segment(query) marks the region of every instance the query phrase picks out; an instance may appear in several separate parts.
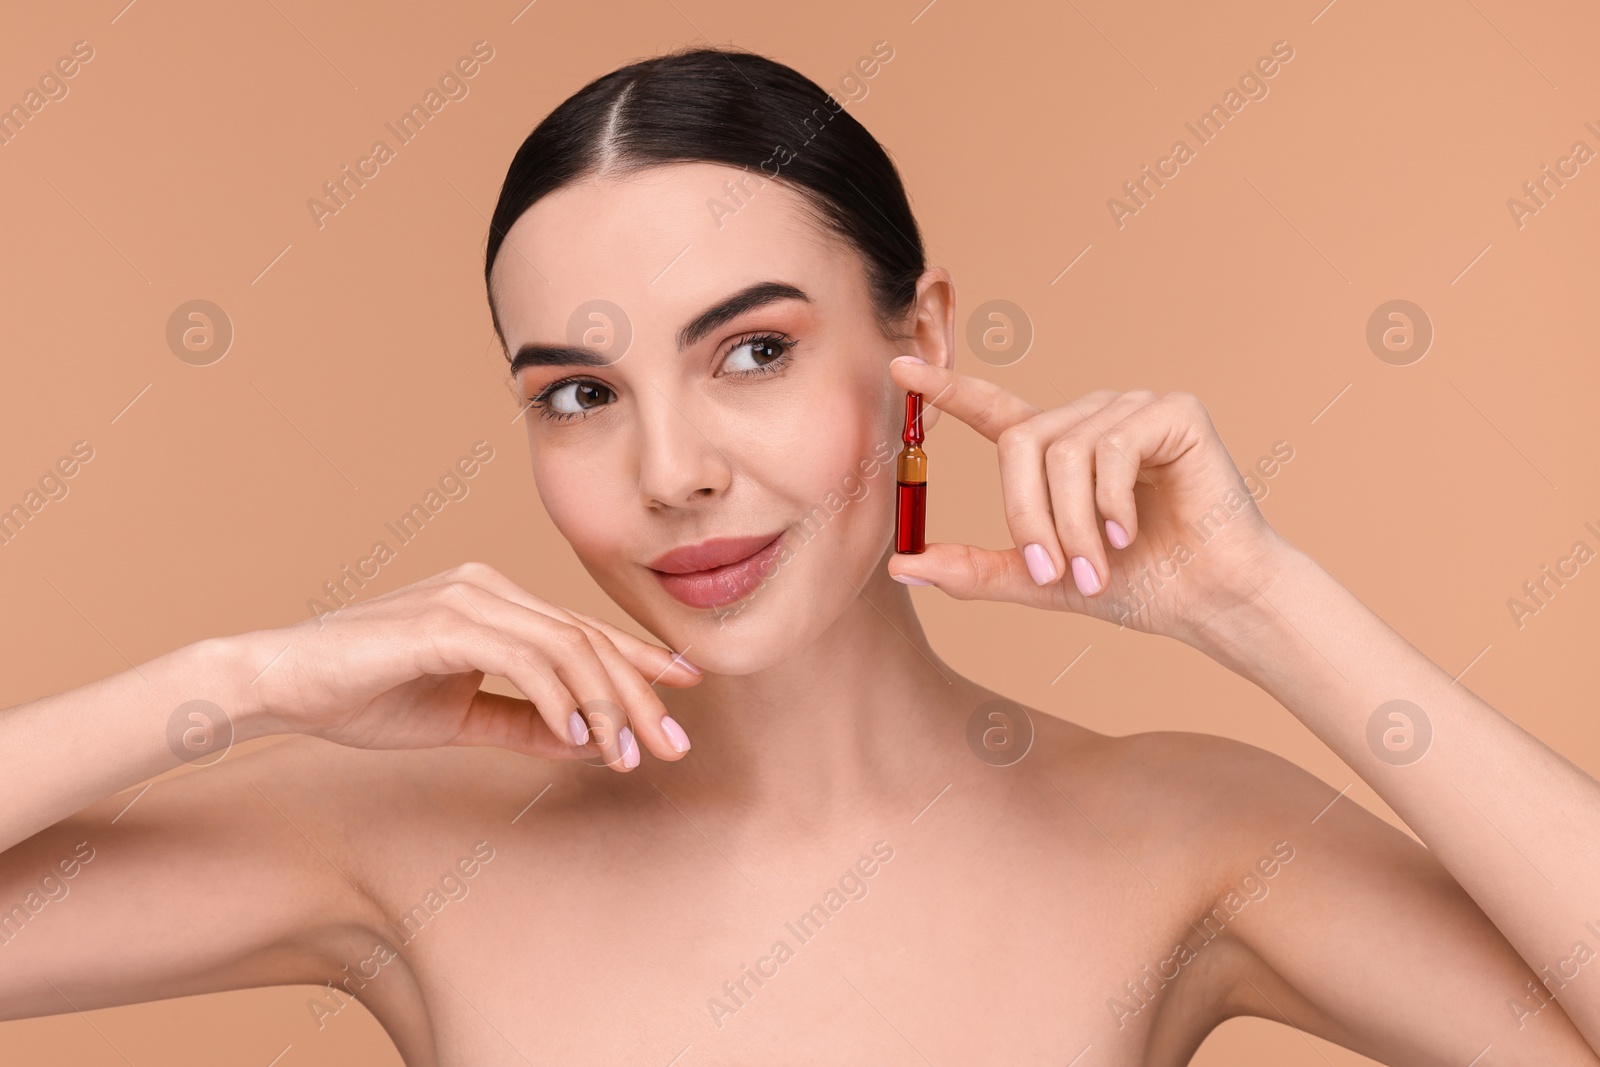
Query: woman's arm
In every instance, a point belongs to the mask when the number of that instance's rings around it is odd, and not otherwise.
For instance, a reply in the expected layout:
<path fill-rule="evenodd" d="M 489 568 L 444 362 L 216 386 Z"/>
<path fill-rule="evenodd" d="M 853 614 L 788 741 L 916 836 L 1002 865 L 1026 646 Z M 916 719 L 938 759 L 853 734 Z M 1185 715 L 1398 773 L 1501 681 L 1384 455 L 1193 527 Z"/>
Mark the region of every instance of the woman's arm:
<path fill-rule="evenodd" d="M 1600 1049 L 1600 959 L 1585 967 L 1600 944 L 1600 784 L 1465 689 L 1374 615 L 1352 594 L 1268 526 L 1199 401 L 1190 394 L 1100 391 L 1043 411 L 990 382 L 903 358 L 890 363 L 895 379 L 997 443 L 1009 527 L 1018 549 L 998 551 L 964 545 L 930 545 L 922 556 L 894 556 L 892 574 L 925 579 L 957 597 L 1002 600 L 1076 612 L 1183 640 L 1261 685 L 1352 766 L 1401 815 L 1534 971 L 1544 978 L 1591 1047 Z"/>
<path fill-rule="evenodd" d="M 1546 985 L 1538 997 L 1556 998 L 1593 1048 L 1600 1044 L 1600 783 L 1480 699 L 1411 645 L 1311 559 L 1284 542 L 1256 577 L 1258 592 L 1198 628 L 1193 643 L 1275 697 L 1365 779 L 1413 829 Z M 1507 1000 L 1536 1015 L 1542 1000 L 1508 989 Z"/>
<path fill-rule="evenodd" d="M 657 757 L 673 761 L 684 755 L 662 723 L 666 711 L 649 684 L 692 685 L 700 673 L 680 657 L 590 617 L 543 602 L 485 564 L 469 563 L 348 609 L 286 628 L 204 640 L 87 685 L 0 711 L 0 851 L 104 797 L 185 763 L 216 761 L 230 743 L 274 734 L 303 733 L 358 747 L 393 748 L 494 744 L 546 759 L 603 756 L 618 771 L 637 766 L 637 746 L 624 758 L 634 730 Z M 508 678 L 533 699 L 511 699 L 477 689 L 486 672 Z"/>
<path fill-rule="evenodd" d="M 0 855 L 0 1018 L 22 1018 L 246 986 L 328 981 L 340 975 L 339 958 L 366 947 L 361 932 L 381 921 L 376 908 L 315 853 L 254 786 L 286 803 L 282 789 L 303 795 L 309 785 L 278 767 L 277 781 L 257 782 L 253 771 L 271 751 L 113 794 L 180 764 L 165 740 L 174 710 L 196 699 L 229 706 L 243 727 L 250 721 L 237 702 L 235 681 L 244 665 L 234 644 L 208 639 L 93 683 L 0 713 L 0 829 L 7 847 Z M 203 763 L 226 753 L 226 723 L 214 720 L 222 735 Z M 198 721 L 184 718 L 185 729 L 204 729 Z"/>
<path fill-rule="evenodd" d="M 1106 780 L 1118 783 L 1104 809 L 1084 813 L 1155 880 L 1203 886 L 1179 930 L 1184 950 L 1174 952 L 1180 990 L 1197 969 L 1209 980 L 1202 999 L 1215 1007 L 1210 1024 L 1241 1015 L 1258 1016 L 1314 1034 L 1392 1067 L 1598 1067 L 1600 1060 L 1557 1002 L 1535 996 L 1539 977 L 1427 847 L 1343 795 L 1344 780 L 1331 786 L 1286 759 L 1239 741 L 1203 734 L 1164 731 L 1127 735 L 1110 747 L 1120 755 L 1105 763 Z M 1149 840 L 1150 825 L 1204 830 L 1204 847 L 1197 856 L 1192 834 L 1179 832 L 1153 856 L 1129 843 Z M 1162 1002 L 1161 980 L 1174 975 L 1163 967 L 1143 977 L 1154 987 L 1143 991 Z M 1140 1000 L 1123 996 L 1115 1010 L 1143 1015 Z M 1164 861 L 1182 865 L 1182 876 L 1162 874 Z"/>
<path fill-rule="evenodd" d="M 125 671 L 0 712 L 0 852 L 92 804 L 193 759 L 215 760 L 225 751 L 235 728 L 245 740 L 255 720 L 252 712 L 239 706 L 239 679 L 249 668 L 236 644 L 225 639 L 208 639 L 173 651 Z M 176 723 L 179 743 L 189 746 L 174 753 L 167 740 L 169 722 Z"/>
<path fill-rule="evenodd" d="M 288 743 L 106 799 L 56 823 L 0 854 L 0 1019 L 25 1018 L 238 988 L 340 981 L 344 965 L 366 958 L 385 931 L 382 912 L 364 889 L 346 880 L 319 848 L 348 871 L 355 865 L 329 842 L 309 840 L 294 823 L 315 836 L 319 827 L 304 801 L 325 785 L 298 774 L 279 753 Z"/>
<path fill-rule="evenodd" d="M 212 769 L 233 741 L 295 732 L 366 749 L 492 744 L 540 758 L 604 757 L 619 771 L 637 767 L 641 743 L 662 759 L 682 758 L 650 682 L 693 685 L 698 674 L 666 650 L 538 599 L 483 564 L 468 564 L 320 620 L 195 643 L 86 686 L 0 711 L 0 1019 L 249 985 L 328 980 L 369 933 L 385 925 L 353 862 L 332 862 L 293 816 L 300 798 L 330 793 L 297 747 L 283 744 Z M 485 673 L 510 678 L 533 702 L 478 689 Z M 197 769 L 138 791 L 116 794 L 187 762 Z M 565 740 L 575 707 L 588 719 L 583 746 Z"/>

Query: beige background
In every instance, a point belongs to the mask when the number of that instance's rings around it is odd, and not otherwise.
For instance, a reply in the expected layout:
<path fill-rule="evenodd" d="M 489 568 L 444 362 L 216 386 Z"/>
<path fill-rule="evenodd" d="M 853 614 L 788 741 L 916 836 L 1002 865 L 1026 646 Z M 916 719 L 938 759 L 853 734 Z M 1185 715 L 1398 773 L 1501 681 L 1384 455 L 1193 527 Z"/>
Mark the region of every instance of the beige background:
<path fill-rule="evenodd" d="M 497 451 L 470 489 L 380 573 L 375 593 L 479 557 L 550 599 L 618 620 L 540 510 L 479 280 L 486 221 L 511 154 L 538 119 L 583 82 L 629 60 L 704 38 L 768 53 L 831 88 L 881 39 L 895 52 L 851 108 L 901 165 L 933 259 L 954 271 L 963 319 L 984 300 L 1007 299 L 1026 311 L 1036 335 L 1027 356 L 1006 367 L 964 362 L 1042 405 L 1105 386 L 1192 390 L 1204 399 L 1241 467 L 1287 440 L 1295 456 L 1268 484 L 1265 514 L 1439 664 L 1592 773 L 1600 768 L 1593 698 L 1600 564 L 1590 564 L 1519 630 L 1506 601 L 1600 522 L 1595 417 L 1600 162 L 1590 163 L 1519 229 L 1506 202 L 1581 139 L 1600 150 L 1595 8 L 1574 2 L 1529 8 L 1504 0 L 1129 5 L 1100 0 L 1012 5 L 955 0 L 770 5 L 728 0 L 643 0 L 623 6 L 554 0 L 397 8 L 290 0 L 223 5 L 102 0 L 83 5 L 9 4 L 0 41 L 0 105 L 18 100 L 75 41 L 88 39 L 96 55 L 0 154 L 5 375 L 0 395 L 0 507 L 10 507 L 80 439 L 95 456 L 0 554 L 4 705 L 78 685 L 204 636 L 289 623 L 480 437 Z M 1183 646 L 1068 617 L 917 593 L 934 644 L 958 668 L 1024 702 L 1110 733 L 1177 728 L 1228 734 L 1283 754 L 1340 787 L 1355 776 L 1264 694 Z M 0 1025 L 0 1060 L 35 1064 L 398 1063 L 376 1022 L 355 1008 L 316 1031 L 301 989 L 247 991 Z M 947 419 L 933 434 L 930 538 L 1006 545 L 991 445 Z M 428 128 L 319 231 L 305 204 L 481 38 L 496 55 Z M 1276 1023 L 1237 1019 L 1212 1035 L 1197 1064 L 1367 1063 Z M 202 368 L 178 360 L 164 339 L 168 315 L 195 297 L 220 304 L 237 332 L 226 358 Z M 1364 339 L 1373 309 L 1397 297 L 1417 302 L 1437 329 L 1431 351 L 1409 367 L 1380 362 Z M 1280 39 L 1296 54 L 1214 142 L 1200 147 L 1185 129 Z M 1119 230 L 1106 201 L 1182 136 L 1197 156 Z M 1350 794 L 1393 818 L 1359 780 Z"/>

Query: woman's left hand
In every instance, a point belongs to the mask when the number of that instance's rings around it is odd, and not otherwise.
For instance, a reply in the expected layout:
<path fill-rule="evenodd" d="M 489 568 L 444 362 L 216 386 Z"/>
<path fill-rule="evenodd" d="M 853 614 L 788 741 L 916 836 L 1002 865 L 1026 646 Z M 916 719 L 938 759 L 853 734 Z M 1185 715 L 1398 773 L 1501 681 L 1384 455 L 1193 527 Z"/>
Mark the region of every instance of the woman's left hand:
<path fill-rule="evenodd" d="M 1267 524 L 1199 400 L 1187 393 L 1098 391 L 1043 411 L 992 382 L 901 357 L 889 365 L 899 387 L 923 393 L 924 402 L 961 420 L 997 445 L 1007 523 L 1016 547 L 1001 551 L 960 544 L 929 543 L 923 555 L 895 554 L 888 569 L 897 579 L 920 578 L 961 599 L 988 599 L 1077 612 L 1190 642 L 1218 616 L 1259 596 L 1287 543 Z"/>

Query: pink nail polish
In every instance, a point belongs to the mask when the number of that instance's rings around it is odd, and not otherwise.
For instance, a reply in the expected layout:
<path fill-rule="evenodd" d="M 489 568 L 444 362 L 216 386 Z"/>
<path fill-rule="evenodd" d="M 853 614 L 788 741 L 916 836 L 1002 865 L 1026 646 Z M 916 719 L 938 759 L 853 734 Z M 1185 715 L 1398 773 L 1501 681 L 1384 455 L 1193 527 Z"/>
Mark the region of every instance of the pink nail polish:
<path fill-rule="evenodd" d="M 662 729 L 667 735 L 675 751 L 680 752 L 685 752 L 691 747 L 690 742 L 683 728 L 670 716 L 664 716 L 661 721 Z"/>
<path fill-rule="evenodd" d="M 1085 557 L 1078 556 L 1071 559 L 1071 567 L 1075 583 L 1080 593 L 1086 596 L 1092 596 L 1100 591 L 1100 581 L 1092 565 Z"/>
<path fill-rule="evenodd" d="M 682 655 L 682 654 L 674 653 L 674 661 L 694 674 L 699 675 L 703 674 L 702 670 L 690 662 Z"/>
<path fill-rule="evenodd" d="M 587 743 L 589 735 L 589 730 L 584 720 L 578 711 L 574 710 L 569 717 L 568 726 L 573 744 L 581 746 Z"/>
<path fill-rule="evenodd" d="M 640 762 L 640 754 L 638 746 L 631 729 L 625 726 L 620 730 L 619 737 L 623 766 L 628 769 L 636 768 Z"/>
<path fill-rule="evenodd" d="M 1130 539 L 1124 527 L 1114 520 L 1106 519 L 1105 526 L 1107 537 L 1113 547 L 1120 549 L 1125 548 L 1130 543 Z"/>
<path fill-rule="evenodd" d="M 890 576 L 895 580 L 904 584 L 912 585 L 929 586 L 933 585 L 934 583 L 926 579 L 910 575 L 894 574 Z"/>
<path fill-rule="evenodd" d="M 903 360 L 914 363 L 925 364 L 926 361 L 915 355 L 901 355 L 890 361 Z"/>
<path fill-rule="evenodd" d="M 1030 543 L 1023 548 L 1023 556 L 1030 574 L 1037 585 L 1045 585 L 1055 581 L 1057 577 L 1056 569 L 1049 555 L 1042 545 L 1035 543 Z"/>

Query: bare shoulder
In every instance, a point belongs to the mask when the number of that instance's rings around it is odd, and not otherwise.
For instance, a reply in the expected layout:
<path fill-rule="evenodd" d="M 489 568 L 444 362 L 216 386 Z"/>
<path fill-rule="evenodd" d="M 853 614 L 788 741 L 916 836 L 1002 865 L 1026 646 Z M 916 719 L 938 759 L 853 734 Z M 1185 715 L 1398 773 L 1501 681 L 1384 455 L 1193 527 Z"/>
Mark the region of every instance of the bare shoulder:
<path fill-rule="evenodd" d="M 1077 783 L 1086 801 L 1111 814 L 1120 810 L 1134 817 L 1164 816 L 1170 829 L 1184 825 L 1208 826 L 1207 840 L 1214 844 L 1218 834 L 1245 833 L 1291 820 L 1310 821 L 1340 792 L 1292 762 L 1265 749 L 1227 737 L 1190 731 L 1155 731 L 1119 736 L 1105 735 L 1041 714 L 1040 752 L 1056 777 Z"/>
<path fill-rule="evenodd" d="M 1267 750 L 1227 737 L 1189 731 L 1158 731 L 1119 736 L 1105 735 L 1053 719 L 1039 729 L 1041 766 L 1058 790 L 1096 830 L 1151 872 L 1159 871 L 1186 888 L 1192 906 L 1202 908 L 1237 888 L 1243 878 L 1277 875 L 1312 836 L 1340 791 L 1291 761 Z M 1339 803 L 1339 821 L 1355 820 L 1358 837 L 1383 837 L 1404 851 L 1415 842 L 1347 799 Z"/>
<path fill-rule="evenodd" d="M 1209 817 L 1233 816 L 1246 822 L 1254 818 L 1273 818 L 1275 813 L 1300 814 L 1305 805 L 1304 817 L 1309 820 L 1339 791 L 1290 760 L 1252 744 L 1224 736 L 1188 731 L 1157 731 L 1112 738 L 1120 772 L 1139 781 L 1142 788 L 1170 803 L 1202 806 Z"/>

